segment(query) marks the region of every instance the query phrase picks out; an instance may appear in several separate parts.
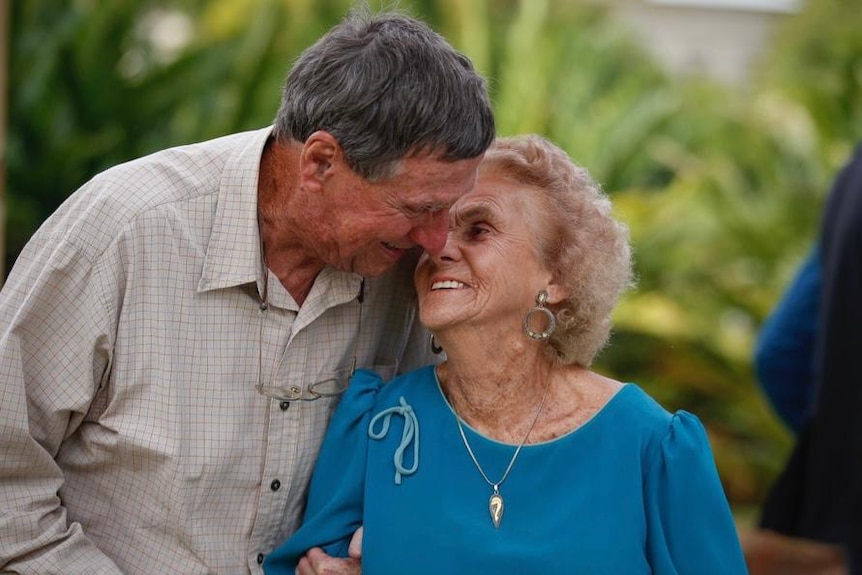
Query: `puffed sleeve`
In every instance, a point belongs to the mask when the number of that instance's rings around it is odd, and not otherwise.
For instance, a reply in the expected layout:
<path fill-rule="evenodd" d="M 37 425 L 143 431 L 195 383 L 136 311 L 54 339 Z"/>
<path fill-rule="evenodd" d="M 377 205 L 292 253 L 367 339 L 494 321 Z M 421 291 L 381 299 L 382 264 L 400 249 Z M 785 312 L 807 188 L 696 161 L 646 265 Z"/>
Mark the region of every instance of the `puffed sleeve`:
<path fill-rule="evenodd" d="M 647 553 L 654 575 L 745 575 L 747 571 L 734 521 L 715 466 L 711 449 L 704 428 L 696 416 L 681 410 L 672 417 L 668 432 L 662 441 L 645 480 L 645 492 L 647 528 Z"/>
<path fill-rule="evenodd" d="M 291 537 L 269 555 L 264 562 L 264 572 L 270 574 L 293 575 L 298 561 L 312 547 L 322 547 L 330 556 L 347 557 L 349 543 L 353 533 L 362 525 L 363 501 L 369 422 L 377 393 L 383 381 L 376 373 L 358 369 L 333 416 L 321 447 L 311 483 L 303 524 Z"/>

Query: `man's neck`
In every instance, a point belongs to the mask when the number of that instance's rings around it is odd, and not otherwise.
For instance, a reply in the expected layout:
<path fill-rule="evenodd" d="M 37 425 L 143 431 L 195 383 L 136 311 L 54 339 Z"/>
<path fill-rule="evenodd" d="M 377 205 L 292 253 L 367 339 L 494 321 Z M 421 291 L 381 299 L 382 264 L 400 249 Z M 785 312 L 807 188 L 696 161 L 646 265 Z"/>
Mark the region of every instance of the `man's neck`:
<path fill-rule="evenodd" d="M 299 194 L 298 160 L 299 150 L 295 144 L 281 144 L 271 140 L 265 148 L 261 161 L 258 189 L 258 218 L 266 265 L 300 306 L 305 301 L 319 272 L 325 267 L 325 263 L 307 251 L 301 240 L 302 234 L 306 233 L 302 226 L 302 218 L 293 217 L 294 213 L 302 212 Z"/>
<path fill-rule="evenodd" d="M 282 257 L 271 255 L 267 257 L 267 264 L 272 273 L 276 276 L 297 304 L 301 306 L 310 292 L 318 273 L 326 266 L 318 260 L 312 260 L 304 258 L 304 254 L 295 251 L 287 250 L 281 252 Z"/>

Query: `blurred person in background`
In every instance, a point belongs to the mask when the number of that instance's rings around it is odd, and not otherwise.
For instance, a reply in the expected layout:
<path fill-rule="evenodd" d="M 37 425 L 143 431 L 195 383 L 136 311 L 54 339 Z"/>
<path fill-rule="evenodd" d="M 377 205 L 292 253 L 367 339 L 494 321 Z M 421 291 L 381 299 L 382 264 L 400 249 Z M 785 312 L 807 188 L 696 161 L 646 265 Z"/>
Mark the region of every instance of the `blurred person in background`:
<path fill-rule="evenodd" d="M 428 336 L 415 319 L 415 295 L 411 279 L 420 248 L 437 255 L 446 242 L 449 206 L 474 186 L 479 161 L 494 136 L 493 116 L 484 81 L 469 61 L 423 23 L 400 13 L 357 9 L 301 55 L 287 77 L 278 116 L 271 127 L 159 152 L 109 169 L 81 187 L 42 225 L 18 258 L 0 295 L 0 572 L 52 574 L 261 574 L 264 556 L 299 526 L 310 476 L 329 417 L 354 368 L 375 366 L 388 376 L 429 363 Z M 357 573 L 359 560 L 314 556 L 312 568 L 330 573 Z"/>
<path fill-rule="evenodd" d="M 818 246 L 779 305 L 761 338 L 756 359 L 758 372 L 770 397 L 780 406 L 786 398 L 795 398 L 779 411 L 798 433 L 794 450 L 764 504 L 760 531 L 747 546 L 753 573 L 773 574 L 817 573 L 862 575 L 862 400 L 862 380 L 856 363 L 862 344 L 862 144 L 835 180 L 826 202 Z M 779 364 L 796 366 L 797 374 L 787 376 L 783 385 L 773 377 Z M 797 355 L 788 361 L 781 348 Z M 791 333 L 797 334 L 795 345 L 789 342 Z M 784 335 L 780 324 L 789 331 Z"/>

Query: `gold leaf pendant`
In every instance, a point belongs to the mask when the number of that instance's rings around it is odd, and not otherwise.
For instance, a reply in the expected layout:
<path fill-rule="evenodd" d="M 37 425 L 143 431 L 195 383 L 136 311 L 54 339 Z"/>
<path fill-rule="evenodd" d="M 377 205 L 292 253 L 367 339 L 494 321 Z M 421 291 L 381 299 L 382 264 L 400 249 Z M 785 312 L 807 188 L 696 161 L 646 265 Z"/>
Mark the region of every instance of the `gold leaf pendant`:
<path fill-rule="evenodd" d="M 499 528 L 504 510 L 504 505 L 502 496 L 497 492 L 492 494 L 489 500 L 489 511 L 494 527 Z"/>

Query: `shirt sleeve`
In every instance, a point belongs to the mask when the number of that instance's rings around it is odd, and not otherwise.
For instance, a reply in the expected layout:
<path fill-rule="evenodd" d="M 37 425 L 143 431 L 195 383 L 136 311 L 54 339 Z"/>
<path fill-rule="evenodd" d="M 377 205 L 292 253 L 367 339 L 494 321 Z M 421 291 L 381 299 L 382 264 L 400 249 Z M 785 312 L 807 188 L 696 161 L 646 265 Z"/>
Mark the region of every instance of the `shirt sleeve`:
<path fill-rule="evenodd" d="M 798 433 L 813 404 L 815 357 L 815 345 L 818 320 L 821 279 L 818 251 L 815 247 L 811 252 L 777 305 L 761 327 L 754 354 L 754 362 L 758 381 L 773 407 L 785 423 Z"/>
<path fill-rule="evenodd" d="M 291 537 L 269 555 L 264 562 L 264 573 L 269 574 L 293 575 L 297 563 L 308 550 L 314 547 L 322 547 L 328 555 L 347 558 L 349 542 L 353 534 L 362 524 L 369 423 L 377 394 L 383 382 L 376 373 L 358 369 L 334 414 L 322 444 L 311 483 L 303 524 Z"/>
<path fill-rule="evenodd" d="M 647 553 L 654 575 L 743 575 L 748 573 L 732 514 L 722 488 L 705 431 L 697 417 L 681 410 L 672 417 L 667 435 L 663 438 L 653 465 L 644 480 L 647 528 Z"/>
<path fill-rule="evenodd" d="M 0 565 L 0 571 L 39 573 L 119 573 L 117 566 L 87 537 L 80 524 L 70 520 L 58 494 L 64 482 L 64 475 L 55 458 L 64 440 L 80 426 L 101 383 L 110 359 L 110 319 L 102 294 L 104 287 L 96 266 L 68 243 L 39 234 L 28 245 L 19 257 L 0 296 L 0 429 L 2 433 L 0 444 Z"/>

